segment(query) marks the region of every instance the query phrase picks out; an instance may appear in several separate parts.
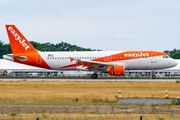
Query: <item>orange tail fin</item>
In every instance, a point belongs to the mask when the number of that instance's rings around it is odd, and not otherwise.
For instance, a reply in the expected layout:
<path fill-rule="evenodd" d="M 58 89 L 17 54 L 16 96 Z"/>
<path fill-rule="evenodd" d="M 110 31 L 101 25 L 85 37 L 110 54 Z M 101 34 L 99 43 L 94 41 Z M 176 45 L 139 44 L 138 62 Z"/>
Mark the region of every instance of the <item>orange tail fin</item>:
<path fill-rule="evenodd" d="M 13 25 L 6 25 L 6 27 L 10 43 L 13 55 L 14 54 L 15 54 L 27 52 L 30 53 L 28 52 L 33 52 L 37 51 L 29 42 L 17 28 Z"/>

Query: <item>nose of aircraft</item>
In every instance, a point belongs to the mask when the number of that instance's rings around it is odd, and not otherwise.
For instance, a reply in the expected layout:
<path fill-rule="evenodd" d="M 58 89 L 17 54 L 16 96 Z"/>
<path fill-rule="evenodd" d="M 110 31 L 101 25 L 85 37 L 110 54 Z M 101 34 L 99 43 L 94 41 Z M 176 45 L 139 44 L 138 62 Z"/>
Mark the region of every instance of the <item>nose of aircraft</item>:
<path fill-rule="evenodd" d="M 172 61 L 172 65 L 173 67 L 177 65 L 179 63 L 177 61 L 173 59 Z"/>

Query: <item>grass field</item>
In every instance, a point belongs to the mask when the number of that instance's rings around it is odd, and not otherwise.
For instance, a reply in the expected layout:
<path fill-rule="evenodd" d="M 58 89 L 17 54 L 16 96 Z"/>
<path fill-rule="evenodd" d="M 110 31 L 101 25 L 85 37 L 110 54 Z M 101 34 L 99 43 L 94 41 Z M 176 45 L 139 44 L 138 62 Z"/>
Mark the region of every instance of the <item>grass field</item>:
<path fill-rule="evenodd" d="M 129 114 L 129 115 L 121 113 L 122 114 L 100 114 L 102 115 L 96 114 L 90 114 L 92 113 L 84 114 L 79 113 L 67 114 L 62 113 L 58 114 L 51 114 L 53 115 L 45 114 L 39 114 L 39 118 L 42 120 L 56 120 L 58 117 L 58 119 L 67 120 L 73 120 L 71 119 L 78 120 L 90 119 L 97 120 L 102 120 L 100 119 L 111 120 L 117 119 L 122 120 L 120 119 L 127 120 L 140 120 L 140 116 L 142 116 L 143 119 L 148 120 L 178 120 L 180 117 L 180 115 L 178 114 L 173 114 L 173 116 L 170 114 L 139 114 Z M 31 114 L 21 114 L 21 119 L 33 119 L 35 120 L 37 117 L 37 115 L 35 114 L 29 113 Z M 5 117 L 6 119 L 11 120 L 17 119 L 20 118 L 19 115 L 17 115 L 14 117 L 13 117 L 8 114 L 6 114 Z"/>
<path fill-rule="evenodd" d="M 177 96 L 180 96 L 179 92 L 180 90 L 180 83 L 172 82 L 43 82 L 45 81 L 35 82 L 19 81 L 15 82 L 9 81 L 11 82 L 5 82 L 1 81 L 0 84 L 0 102 L 17 103 L 74 103 L 76 102 L 81 103 L 85 103 L 108 102 L 116 102 L 117 100 L 119 90 L 121 90 L 122 94 L 122 98 L 165 98 L 165 91 L 168 90 L 168 94 L 169 98 L 177 98 Z"/>

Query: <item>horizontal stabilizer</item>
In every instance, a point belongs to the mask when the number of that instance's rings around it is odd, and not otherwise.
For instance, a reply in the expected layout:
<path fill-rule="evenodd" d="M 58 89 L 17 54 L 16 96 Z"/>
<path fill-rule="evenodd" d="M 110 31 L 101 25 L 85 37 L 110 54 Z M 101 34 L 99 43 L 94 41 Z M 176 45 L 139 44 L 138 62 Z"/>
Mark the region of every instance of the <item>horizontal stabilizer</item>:
<path fill-rule="evenodd" d="M 8 55 L 3 55 L 3 59 L 10 60 L 10 61 L 14 61 L 14 58 L 19 59 L 17 60 L 23 61 L 27 60 L 27 57 L 25 56 L 15 56 L 11 54 L 6 54 Z"/>

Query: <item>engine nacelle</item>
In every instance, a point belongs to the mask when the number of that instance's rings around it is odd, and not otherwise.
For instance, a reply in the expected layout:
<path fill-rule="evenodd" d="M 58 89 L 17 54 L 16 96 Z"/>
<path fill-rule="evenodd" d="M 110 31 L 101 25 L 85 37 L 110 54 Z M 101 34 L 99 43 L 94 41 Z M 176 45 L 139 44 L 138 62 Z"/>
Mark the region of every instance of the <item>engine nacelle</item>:
<path fill-rule="evenodd" d="M 108 69 L 109 75 L 118 76 L 124 76 L 125 74 L 125 67 L 122 65 L 118 65 L 120 66 L 109 66 Z"/>

